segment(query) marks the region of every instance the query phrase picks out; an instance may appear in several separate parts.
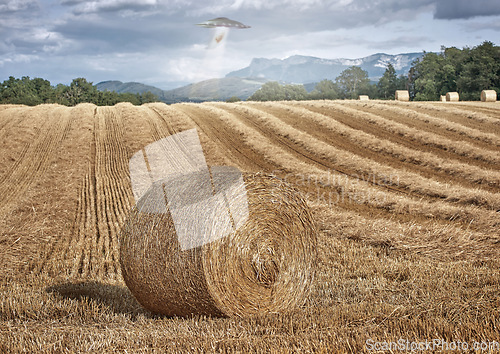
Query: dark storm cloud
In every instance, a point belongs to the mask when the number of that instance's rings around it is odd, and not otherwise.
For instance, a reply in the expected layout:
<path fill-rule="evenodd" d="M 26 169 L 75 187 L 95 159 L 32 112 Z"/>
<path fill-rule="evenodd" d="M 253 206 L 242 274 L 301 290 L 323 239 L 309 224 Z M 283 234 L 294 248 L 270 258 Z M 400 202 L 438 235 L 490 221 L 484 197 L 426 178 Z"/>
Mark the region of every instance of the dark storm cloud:
<path fill-rule="evenodd" d="M 66 0 L 60 3 L 69 10 L 62 19 L 50 26 L 52 31 L 77 44 L 76 53 L 97 54 L 133 52 L 145 52 L 162 49 L 167 47 L 173 49 L 195 42 L 197 33 L 193 32 L 194 24 L 186 20 L 183 15 L 169 13 L 166 8 L 154 0 L 131 1 L 127 0 L 88 1 Z M 75 46 L 71 49 L 75 53 Z"/>
<path fill-rule="evenodd" d="M 172 21 L 167 22 L 155 20 L 154 17 L 147 20 L 130 18 L 126 21 L 119 19 L 108 17 L 106 20 L 77 18 L 70 22 L 66 22 L 53 26 L 51 30 L 66 38 L 81 44 L 79 47 L 79 52 L 94 53 L 103 53 L 119 51 L 121 52 L 134 51 L 144 51 L 167 45 L 173 47 L 177 47 L 185 44 L 187 40 L 192 40 L 190 32 L 186 30 L 185 26 L 181 23 Z M 122 22 L 127 22 L 126 25 Z"/>
<path fill-rule="evenodd" d="M 478 16 L 491 16 L 500 15 L 500 0 L 438 0 L 436 4 L 435 18 L 440 19 L 466 19 Z"/>
<path fill-rule="evenodd" d="M 410 0 L 359 0 L 353 1 L 347 0 L 311 1 L 301 0 L 258 1 L 208 1 L 199 6 L 187 10 L 188 15 L 201 17 L 220 16 L 234 16 L 234 19 L 250 25 L 254 24 L 251 28 L 259 28 L 259 25 L 272 28 L 275 33 L 284 33 L 323 30 L 333 30 L 341 28 L 357 27 L 373 24 L 381 24 L 398 19 L 402 20 L 413 18 L 424 9 L 429 9 L 436 0 L 422 0 L 418 1 Z"/>
<path fill-rule="evenodd" d="M 34 32 L 37 20 L 40 16 L 41 10 L 37 0 L 0 0 L 0 55 L 15 52 L 19 53 L 30 52 L 34 43 L 29 43 L 33 37 L 33 35 L 37 36 L 41 35 L 41 31 L 35 34 Z"/>
<path fill-rule="evenodd" d="M 14 13 L 17 12 L 31 10 L 36 9 L 38 8 L 38 4 L 36 0 L 0 0 L 0 14 Z"/>
<path fill-rule="evenodd" d="M 22 27 L 28 25 L 27 21 L 31 21 L 39 15 L 40 9 L 37 0 L 0 0 L 0 28 L 20 29 Z"/>
<path fill-rule="evenodd" d="M 496 31 L 500 31 L 500 22 L 493 19 L 492 19 L 488 21 L 475 22 L 467 23 L 464 27 L 467 31 L 471 32 L 475 32 L 485 30 Z"/>
<path fill-rule="evenodd" d="M 97 1 L 75 0 L 63 0 L 59 3 L 64 6 L 71 7 L 74 14 L 100 13 L 105 12 L 121 12 L 125 11 L 134 12 L 141 12 L 145 10 L 154 9 L 159 2 L 156 0 L 101 0 Z"/>
<path fill-rule="evenodd" d="M 61 5 L 65 5 L 70 6 L 85 2 L 87 0 L 61 0 L 60 3 Z"/>

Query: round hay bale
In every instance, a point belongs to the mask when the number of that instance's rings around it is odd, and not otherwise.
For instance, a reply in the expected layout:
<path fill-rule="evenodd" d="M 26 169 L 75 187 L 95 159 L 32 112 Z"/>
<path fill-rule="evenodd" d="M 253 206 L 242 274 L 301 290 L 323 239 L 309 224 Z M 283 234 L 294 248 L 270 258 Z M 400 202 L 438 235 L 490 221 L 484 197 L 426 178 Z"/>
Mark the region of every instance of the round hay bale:
<path fill-rule="evenodd" d="M 459 100 L 459 93 L 457 92 L 447 92 L 446 95 L 446 101 L 449 102 L 458 102 Z"/>
<path fill-rule="evenodd" d="M 286 312 L 304 303 L 309 291 L 315 274 L 317 233 L 310 210 L 297 190 L 282 180 L 271 175 L 242 173 L 248 204 L 248 218 L 243 225 L 229 235 L 184 251 L 179 243 L 171 213 L 159 213 L 151 209 L 134 207 L 120 233 L 120 261 L 124 280 L 134 297 L 147 309 L 155 313 L 171 316 L 207 315 L 212 316 L 238 316 L 243 317 L 266 313 Z M 145 205 L 150 201 L 156 202 L 163 197 L 164 190 L 159 183 L 151 187 L 136 205 Z"/>
<path fill-rule="evenodd" d="M 497 94 L 495 90 L 483 90 L 481 93 L 481 101 L 484 102 L 496 102 L 497 98 Z"/>
<path fill-rule="evenodd" d="M 359 95 L 359 100 L 362 101 L 367 101 L 369 100 L 369 96 L 367 95 Z"/>
<path fill-rule="evenodd" d="M 395 100 L 400 101 L 409 101 L 409 92 L 406 90 L 397 90 L 395 93 Z"/>
<path fill-rule="evenodd" d="M 441 102 L 445 102 L 446 100 L 446 95 L 440 95 L 440 100 Z"/>

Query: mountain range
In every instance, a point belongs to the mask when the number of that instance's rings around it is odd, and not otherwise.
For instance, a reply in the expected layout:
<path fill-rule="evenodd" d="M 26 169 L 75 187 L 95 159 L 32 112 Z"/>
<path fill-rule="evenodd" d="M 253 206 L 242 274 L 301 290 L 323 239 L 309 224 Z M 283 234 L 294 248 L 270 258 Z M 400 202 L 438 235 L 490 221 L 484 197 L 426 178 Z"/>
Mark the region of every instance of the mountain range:
<path fill-rule="evenodd" d="M 358 66 L 367 72 L 370 79 L 376 82 L 383 75 L 389 63 L 393 65 L 398 75 L 406 75 L 411 67 L 414 60 L 422 57 L 423 53 L 412 53 L 393 55 L 378 53 L 367 57 L 356 59 L 325 59 L 307 56 L 294 55 L 285 59 L 275 59 L 255 58 L 248 67 L 228 73 L 225 77 L 260 77 L 272 80 L 301 84 L 316 82 L 326 79 L 334 80 L 344 70 L 352 66 Z"/>
<path fill-rule="evenodd" d="M 259 78 L 224 77 L 226 78 L 211 79 L 169 90 L 163 90 L 156 87 L 135 82 L 107 81 L 100 82 L 96 86 L 98 90 L 105 91 L 114 91 L 120 93 L 130 92 L 131 93 L 144 93 L 149 91 L 156 95 L 162 101 L 166 103 L 173 103 L 189 101 L 192 102 L 199 102 L 215 100 L 226 100 L 234 96 L 238 97 L 243 100 L 248 98 L 266 82 L 270 80 Z"/>
<path fill-rule="evenodd" d="M 199 102 L 213 100 L 226 100 L 231 97 L 236 96 L 243 100 L 248 98 L 267 81 L 278 81 L 282 83 L 304 84 L 308 91 L 312 90 L 316 83 L 324 79 L 334 80 L 344 70 L 352 66 L 358 66 L 365 70 L 372 81 L 378 81 L 385 71 L 389 62 L 393 65 L 398 75 L 406 75 L 411 67 L 413 62 L 424 55 L 424 53 L 410 53 L 394 55 L 380 53 L 357 59 L 325 59 L 307 56 L 296 55 L 283 59 L 254 58 L 249 66 L 229 73 L 223 78 L 211 79 L 169 90 L 162 90 L 156 87 L 134 82 L 123 83 L 119 81 L 106 81 L 96 84 L 98 90 L 106 90 L 120 92 L 143 93 L 149 91 L 158 96 L 160 100 L 169 103 L 188 101 Z"/>

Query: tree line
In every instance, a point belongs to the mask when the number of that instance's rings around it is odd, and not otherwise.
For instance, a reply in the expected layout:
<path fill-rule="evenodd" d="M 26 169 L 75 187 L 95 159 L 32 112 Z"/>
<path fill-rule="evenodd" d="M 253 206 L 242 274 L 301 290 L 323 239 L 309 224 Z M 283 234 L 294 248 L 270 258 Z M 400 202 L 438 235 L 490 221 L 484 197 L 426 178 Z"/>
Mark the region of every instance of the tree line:
<path fill-rule="evenodd" d="M 487 89 L 500 93 L 500 46 L 495 46 L 492 42 L 486 41 L 480 45 L 470 48 L 458 49 L 454 47 L 441 47 L 441 53 L 427 53 L 411 67 L 409 74 L 409 88 L 411 96 L 416 100 L 438 100 L 440 95 L 444 95 L 448 92 L 458 92 L 462 100 L 479 100 L 481 91 Z"/>
<path fill-rule="evenodd" d="M 281 85 L 277 82 L 268 82 L 247 99 L 256 101 L 279 100 L 342 99 L 354 99 L 361 95 L 366 95 L 374 99 L 393 99 L 396 90 L 408 90 L 412 100 L 426 101 L 439 100 L 440 95 L 444 95 L 448 92 L 458 92 L 462 100 L 479 100 L 481 91 L 485 89 L 494 90 L 500 94 L 500 48 L 487 41 L 473 48 L 458 49 L 454 47 L 447 48 L 443 47 L 441 53 L 426 53 L 420 58 L 413 62 L 407 76 L 397 76 L 394 66 L 389 63 L 383 75 L 377 83 L 371 83 L 367 72 L 356 66 L 351 67 L 343 71 L 334 81 L 325 79 L 318 83 L 311 92 L 307 92 L 303 85 Z"/>
<path fill-rule="evenodd" d="M 394 97 L 394 92 L 399 89 L 406 89 L 408 86 L 408 81 L 406 77 L 402 76 L 397 76 L 394 67 L 389 63 L 386 70 L 376 85 L 371 83 L 367 72 L 359 67 L 355 66 L 350 67 L 342 72 L 334 81 L 325 79 L 316 84 L 312 91 L 308 93 L 303 85 L 281 85 L 277 82 L 270 82 L 266 83 L 247 100 L 262 101 L 287 100 L 306 100 L 329 99 L 354 99 L 361 95 L 367 95 L 371 98 L 389 99 Z"/>
<path fill-rule="evenodd" d="M 32 79 L 26 76 L 19 79 L 11 76 L 0 85 L 0 104 L 22 104 L 32 106 L 47 103 L 55 103 L 70 106 L 74 106 L 83 102 L 92 103 L 101 106 L 107 106 L 114 105 L 120 102 L 129 102 L 135 105 L 140 105 L 144 103 L 159 101 L 158 97 L 150 92 L 146 92 L 141 94 L 125 93 L 119 93 L 111 91 L 99 91 L 92 83 L 83 78 L 77 78 L 72 81 L 70 85 L 59 84 L 56 86 L 52 86 L 49 81 L 41 78 L 36 78 Z"/>

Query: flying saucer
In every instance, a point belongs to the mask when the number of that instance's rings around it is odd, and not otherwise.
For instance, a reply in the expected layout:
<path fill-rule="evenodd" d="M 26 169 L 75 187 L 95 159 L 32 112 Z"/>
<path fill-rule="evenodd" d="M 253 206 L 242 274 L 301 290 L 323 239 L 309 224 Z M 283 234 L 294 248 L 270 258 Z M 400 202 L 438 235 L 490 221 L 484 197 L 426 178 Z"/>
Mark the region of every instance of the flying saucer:
<path fill-rule="evenodd" d="M 199 26 L 207 28 L 225 27 L 230 28 L 240 28 L 238 29 L 250 28 L 251 26 L 244 25 L 243 23 L 223 17 L 220 17 L 210 20 L 197 24 Z"/>

